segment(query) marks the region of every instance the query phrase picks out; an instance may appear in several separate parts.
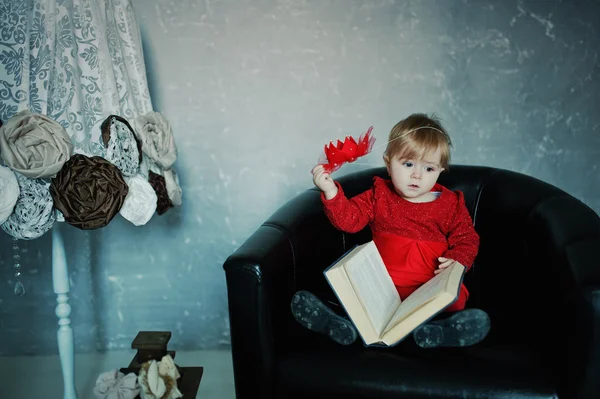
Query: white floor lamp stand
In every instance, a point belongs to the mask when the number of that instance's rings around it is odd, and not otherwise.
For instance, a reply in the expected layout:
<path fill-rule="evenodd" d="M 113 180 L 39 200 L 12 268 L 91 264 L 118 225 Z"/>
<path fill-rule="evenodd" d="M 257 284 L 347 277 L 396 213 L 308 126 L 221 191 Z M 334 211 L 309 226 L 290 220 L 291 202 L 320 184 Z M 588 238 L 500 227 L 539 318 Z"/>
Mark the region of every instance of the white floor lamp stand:
<path fill-rule="evenodd" d="M 58 318 L 58 327 L 57 337 L 64 384 L 64 399 L 77 399 L 74 383 L 74 345 L 73 332 L 70 319 L 71 308 L 68 302 L 68 295 L 70 288 L 66 256 L 63 239 L 60 230 L 60 226 L 58 222 L 52 229 L 52 257 L 53 279 L 53 288 L 56 295 L 58 304 L 55 311 Z"/>

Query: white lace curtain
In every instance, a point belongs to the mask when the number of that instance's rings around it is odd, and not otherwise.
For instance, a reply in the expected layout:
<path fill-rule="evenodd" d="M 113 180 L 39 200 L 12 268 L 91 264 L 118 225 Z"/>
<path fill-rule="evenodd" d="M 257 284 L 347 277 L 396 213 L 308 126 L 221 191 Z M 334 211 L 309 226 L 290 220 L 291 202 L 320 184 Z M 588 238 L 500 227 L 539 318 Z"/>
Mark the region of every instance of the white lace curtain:
<path fill-rule="evenodd" d="M 101 155 L 100 125 L 112 113 L 130 120 L 153 110 L 148 90 L 139 29 L 130 0 L 0 0 L 0 120 L 5 121 L 21 110 L 29 109 L 33 112 L 47 115 L 62 125 L 68 133 L 77 153 L 89 155 Z"/>
<path fill-rule="evenodd" d="M 21 271 L 18 239 L 35 239 L 47 232 L 59 217 L 83 230 L 102 227 L 118 213 L 136 225 L 145 224 L 155 212 L 161 214 L 174 205 L 181 205 L 181 191 L 176 174 L 172 166 L 176 158 L 176 148 L 170 127 L 160 114 L 153 112 L 147 82 L 139 29 L 130 0 L 0 0 L 0 121 L 7 124 L 0 132 L 7 135 L 0 143 L 4 159 L 0 161 L 0 228 L 13 236 L 13 258 L 16 278 L 15 293 L 22 295 L 25 291 L 20 281 Z M 98 183 L 97 175 L 86 180 L 86 172 L 79 173 L 80 183 L 73 178 L 47 179 L 64 167 L 66 158 L 74 162 L 92 162 L 82 155 L 106 157 L 110 162 L 93 161 L 106 167 L 107 175 Z M 89 184 L 88 191 L 104 197 L 106 201 L 73 194 L 73 190 L 60 186 L 63 181 L 74 186 Z M 110 117 L 110 131 L 107 143 L 103 141 L 101 125 Z M 19 131 L 21 118 L 27 118 L 27 125 L 39 129 L 29 136 L 29 130 Z M 136 126 L 135 137 L 129 121 Z M 67 133 L 67 137 L 55 122 L 61 125 Z M 29 112 L 38 118 L 32 122 Z M 85 165 L 74 169 L 85 171 Z M 44 174 L 35 173 L 40 167 Z M 54 207 L 63 213 L 54 212 Z M 82 219 L 86 224 L 77 224 Z"/>

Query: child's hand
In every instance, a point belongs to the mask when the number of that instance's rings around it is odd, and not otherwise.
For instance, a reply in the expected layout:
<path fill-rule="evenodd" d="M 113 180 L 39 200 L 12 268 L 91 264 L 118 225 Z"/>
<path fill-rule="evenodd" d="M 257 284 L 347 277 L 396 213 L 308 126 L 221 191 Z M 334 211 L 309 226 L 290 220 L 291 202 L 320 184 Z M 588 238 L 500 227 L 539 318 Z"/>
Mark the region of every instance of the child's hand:
<path fill-rule="evenodd" d="M 311 172 L 313 175 L 313 182 L 320 190 L 324 192 L 326 199 L 330 199 L 334 198 L 337 194 L 338 190 L 333 179 L 331 178 L 330 174 L 325 172 L 323 165 L 318 165 L 313 168 Z"/>
<path fill-rule="evenodd" d="M 452 259 L 441 257 L 438 258 L 439 262 L 440 260 L 440 264 L 438 267 L 434 272 L 436 275 L 443 271 L 445 269 L 455 264 L 460 264 L 460 263 Z"/>

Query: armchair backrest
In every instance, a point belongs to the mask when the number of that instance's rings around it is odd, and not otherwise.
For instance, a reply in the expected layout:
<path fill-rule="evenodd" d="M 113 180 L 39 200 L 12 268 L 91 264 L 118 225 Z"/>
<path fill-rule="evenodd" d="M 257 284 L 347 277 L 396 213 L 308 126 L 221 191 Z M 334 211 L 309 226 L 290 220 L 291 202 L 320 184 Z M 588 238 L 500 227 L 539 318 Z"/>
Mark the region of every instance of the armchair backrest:
<path fill-rule="evenodd" d="M 556 324 L 571 287 L 577 284 L 578 272 L 571 270 L 566 258 L 568 247 L 579 243 L 587 237 L 600 234 L 600 220 L 593 210 L 562 190 L 529 176 L 505 170 L 488 167 L 452 165 L 449 171 L 441 175 L 439 182 L 451 190 L 461 190 L 481 240 L 480 250 L 472 270 L 467 274 L 465 282 L 471 294 L 468 306 L 482 308 L 489 313 L 495 326 L 489 339 L 513 344 L 519 342 L 529 346 L 533 342 L 546 346 L 562 333 Z M 294 289 L 309 289 L 326 298 L 334 298 L 322 274 L 323 269 L 356 244 L 368 241 L 371 237 L 369 227 L 356 234 L 342 233 L 331 226 L 323 213 L 319 190 L 311 189 L 279 209 L 265 224 L 283 226 L 289 235 L 288 239 L 295 257 L 294 275 L 290 281 Z M 346 175 L 338 179 L 349 198 L 368 189 L 372 184 L 373 176 L 387 177 L 386 169 L 381 167 Z M 600 277 L 597 271 L 583 271 Z"/>
<path fill-rule="evenodd" d="M 440 183 L 454 190 L 462 190 L 481 241 L 479 253 L 472 271 L 465 282 L 471 290 L 470 306 L 482 308 L 489 313 L 494 324 L 489 339 L 514 344 L 547 347 L 563 341 L 573 324 L 569 314 L 565 314 L 566 302 L 574 300 L 570 296 L 578 282 L 578 273 L 569 262 L 568 253 L 570 247 L 600 234 L 600 220 L 593 210 L 572 196 L 554 186 L 523 174 L 494 168 L 467 166 L 450 167 L 450 173 L 441 177 Z"/>

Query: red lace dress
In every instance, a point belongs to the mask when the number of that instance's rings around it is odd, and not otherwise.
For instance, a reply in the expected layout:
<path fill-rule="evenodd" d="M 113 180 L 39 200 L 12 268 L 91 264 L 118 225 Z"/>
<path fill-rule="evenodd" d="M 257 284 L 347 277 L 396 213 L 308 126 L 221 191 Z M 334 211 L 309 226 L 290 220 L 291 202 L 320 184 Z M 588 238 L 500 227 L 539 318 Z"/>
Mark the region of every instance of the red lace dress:
<path fill-rule="evenodd" d="M 350 199 L 345 196 L 341 186 L 337 182 L 338 194 L 329 201 L 322 195 L 325 212 L 332 224 L 340 230 L 350 233 L 358 232 L 369 224 L 373 234 L 373 239 L 402 300 L 424 283 L 433 277 L 439 262 L 437 258 L 441 256 L 456 260 L 467 268 L 471 267 L 477 254 L 479 245 L 479 237 L 474 229 L 472 220 L 465 205 L 463 194 L 459 191 L 451 191 L 439 184 L 435 185 L 431 191 L 441 193 L 435 201 L 423 203 L 415 203 L 405 200 L 395 192 L 391 181 L 376 177 L 372 188 Z M 464 309 L 469 294 L 463 283 L 457 301 L 448 307 L 445 311 L 456 311 Z"/>

